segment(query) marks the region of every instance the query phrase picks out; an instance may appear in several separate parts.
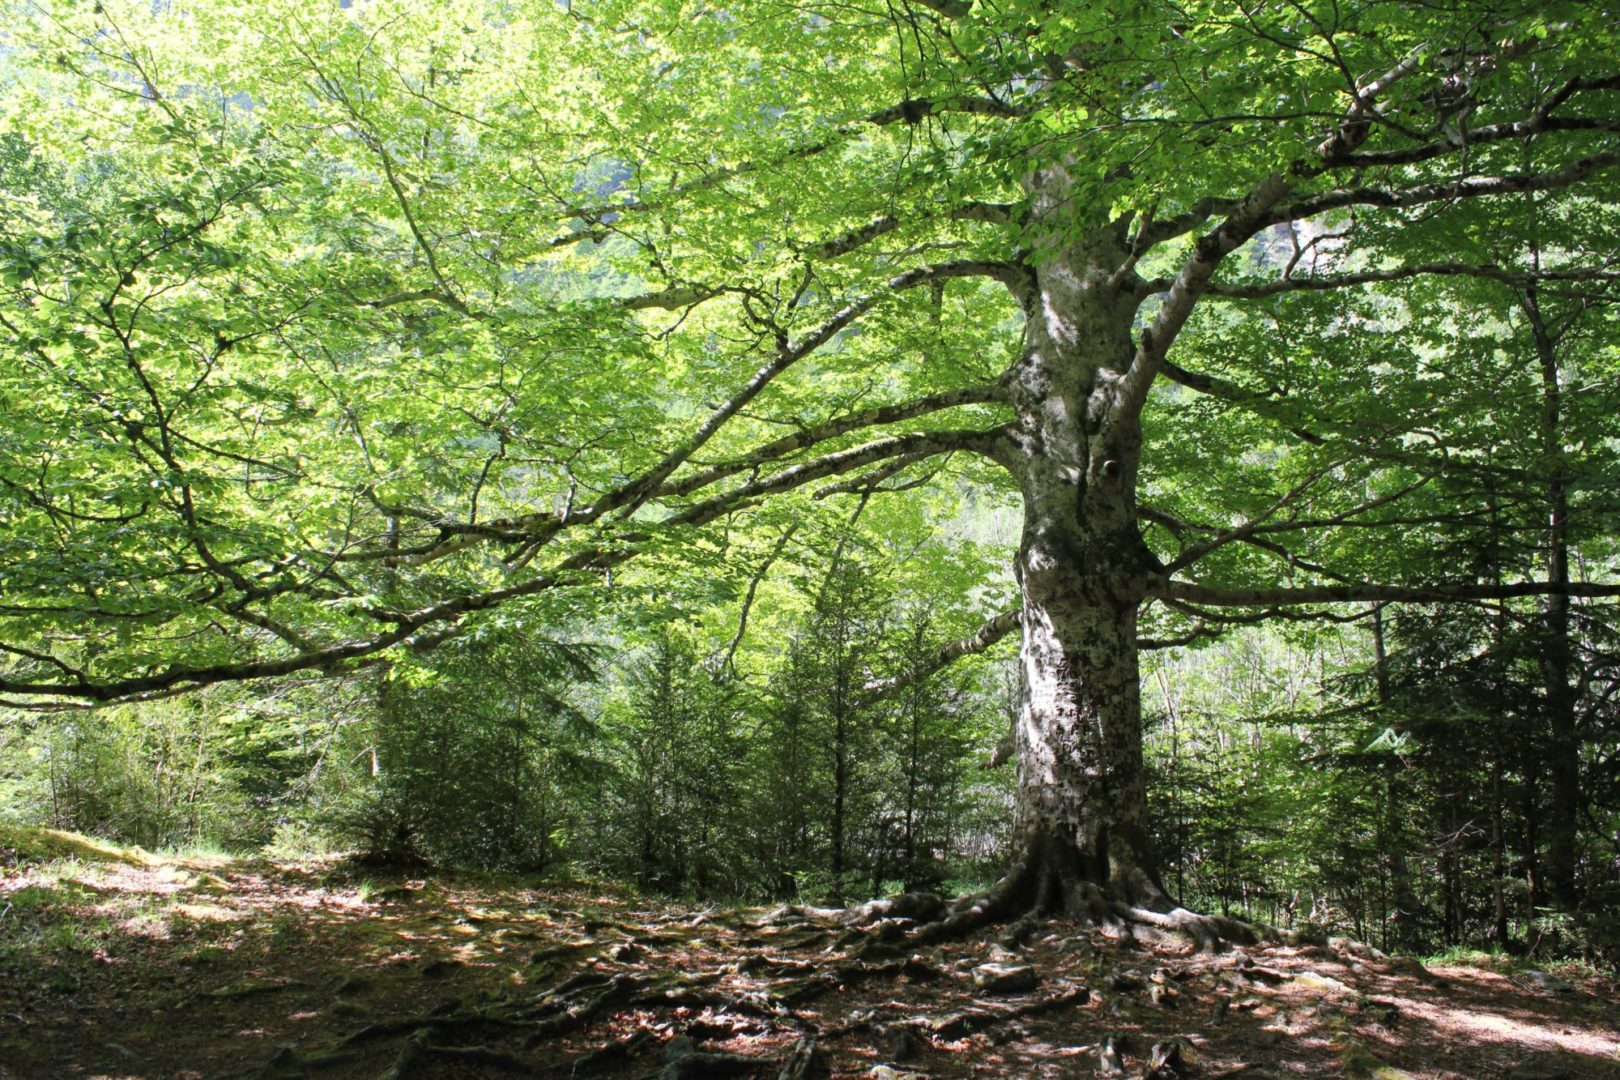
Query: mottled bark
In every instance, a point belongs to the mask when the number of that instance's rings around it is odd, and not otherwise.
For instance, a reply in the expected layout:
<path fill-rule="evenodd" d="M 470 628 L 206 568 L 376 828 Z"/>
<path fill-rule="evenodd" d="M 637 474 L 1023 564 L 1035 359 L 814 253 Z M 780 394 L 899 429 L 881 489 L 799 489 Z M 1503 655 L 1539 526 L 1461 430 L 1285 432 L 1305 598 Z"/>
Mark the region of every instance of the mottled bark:
<path fill-rule="evenodd" d="M 1082 234 L 1054 227 L 1051 248 L 1042 251 L 1024 301 L 1028 316 L 1021 358 L 1008 375 L 1015 416 L 1009 462 L 1022 488 L 1025 516 L 1016 569 L 1021 595 L 1020 701 L 1014 736 L 1018 779 L 1017 822 L 1022 844 L 1018 877 L 1024 902 L 1034 908 L 1087 912 L 1109 904 L 1166 911 L 1173 906 L 1163 890 L 1149 841 L 1140 718 L 1136 613 L 1159 571 L 1137 529 L 1135 490 L 1141 443 L 1139 407 L 1127 376 L 1138 350 L 1131 331 L 1140 296 L 1132 287 L 1124 235 L 1110 226 Z M 1065 221 L 1067 177 L 1055 167 L 1032 182 L 1036 220 Z"/>

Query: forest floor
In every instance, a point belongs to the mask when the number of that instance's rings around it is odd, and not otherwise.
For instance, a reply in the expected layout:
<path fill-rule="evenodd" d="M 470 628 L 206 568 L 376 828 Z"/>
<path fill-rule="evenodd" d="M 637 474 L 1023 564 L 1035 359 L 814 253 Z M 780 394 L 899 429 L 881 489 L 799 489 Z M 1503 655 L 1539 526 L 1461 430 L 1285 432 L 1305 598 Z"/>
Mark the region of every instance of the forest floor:
<path fill-rule="evenodd" d="M 1053 921 L 1013 948 L 988 938 L 922 949 L 855 952 L 838 927 L 815 915 L 767 920 L 762 909 L 697 908 L 601 889 L 538 886 L 488 877 L 390 874 L 339 862 L 164 858 L 59 834 L 0 832 L 0 1078 L 423 1077 L 1154 1077 L 1158 1080 L 1314 1076 L 1541 1080 L 1620 1077 L 1620 986 L 1569 968 L 1555 973 L 1392 960 L 1362 946 L 1238 948 L 1198 955 L 1176 940 L 1123 939 Z"/>

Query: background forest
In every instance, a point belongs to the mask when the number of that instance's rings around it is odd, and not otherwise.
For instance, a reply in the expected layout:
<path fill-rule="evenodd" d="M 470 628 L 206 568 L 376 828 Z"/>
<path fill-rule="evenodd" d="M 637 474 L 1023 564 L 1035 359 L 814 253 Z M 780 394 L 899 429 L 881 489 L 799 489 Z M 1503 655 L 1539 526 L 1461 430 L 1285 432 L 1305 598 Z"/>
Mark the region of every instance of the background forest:
<path fill-rule="evenodd" d="M 880 699 L 862 687 L 924 661 L 950 612 L 936 606 L 966 562 L 996 555 L 995 515 L 984 511 L 936 532 L 921 518 L 887 520 L 885 533 L 835 526 L 822 539 L 791 532 L 742 590 L 752 596 L 746 625 L 738 620 L 740 597 L 710 606 L 663 592 L 611 630 L 584 624 L 564 639 L 516 629 L 447 645 L 430 656 L 343 681 L 295 680 L 269 693 L 222 688 L 172 701 L 73 715 L 8 715 L 0 753 L 6 817 L 161 848 L 307 853 L 357 851 L 369 858 L 630 882 L 654 893 L 708 900 L 857 900 L 905 889 L 968 890 L 994 878 L 1005 858 L 1010 769 L 991 765 L 1007 732 L 1011 671 L 998 657 L 967 662 Z M 1170 887 L 1190 904 L 1290 927 L 1350 933 L 1388 949 L 1433 953 L 1449 947 L 1573 952 L 1612 964 L 1620 947 L 1607 916 L 1620 900 L 1615 628 L 1601 607 L 1577 606 L 1573 637 L 1581 752 L 1578 906 L 1559 909 L 1544 877 L 1551 803 L 1542 630 L 1532 606 L 1384 606 L 1345 623 L 1238 631 L 1221 641 L 1156 651 L 1143 676 L 1154 826 Z"/>

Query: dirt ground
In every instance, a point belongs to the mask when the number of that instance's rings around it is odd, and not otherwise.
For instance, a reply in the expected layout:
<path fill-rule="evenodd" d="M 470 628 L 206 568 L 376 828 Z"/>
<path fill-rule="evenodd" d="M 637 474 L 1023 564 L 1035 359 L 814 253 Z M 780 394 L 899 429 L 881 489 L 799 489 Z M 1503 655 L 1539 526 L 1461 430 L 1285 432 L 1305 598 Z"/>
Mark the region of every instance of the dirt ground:
<path fill-rule="evenodd" d="M 602 889 L 531 887 L 515 880 L 390 874 L 347 865 L 160 859 L 139 853 L 40 862 L 0 845 L 0 1078 L 424 1077 L 1155 1077 L 1320 1077 L 1549 1080 L 1620 1077 L 1620 994 L 1612 981 L 1393 961 L 1361 946 L 1240 948 L 1198 955 L 1176 940 L 1121 939 L 1054 921 L 1014 946 L 988 938 L 913 951 L 882 925 L 852 941 L 825 917 L 686 907 Z M 1006 988 L 975 985 L 996 976 Z"/>

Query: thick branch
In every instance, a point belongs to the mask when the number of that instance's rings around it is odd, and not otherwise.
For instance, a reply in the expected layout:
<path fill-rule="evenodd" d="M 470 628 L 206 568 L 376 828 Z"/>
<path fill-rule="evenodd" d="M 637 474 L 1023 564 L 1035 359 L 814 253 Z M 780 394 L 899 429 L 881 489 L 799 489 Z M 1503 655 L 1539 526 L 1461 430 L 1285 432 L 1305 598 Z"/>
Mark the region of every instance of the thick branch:
<path fill-rule="evenodd" d="M 994 383 L 943 392 L 906 402 L 876 407 L 830 420 L 772 441 L 738 458 L 712 466 L 661 487 L 656 494 L 660 497 L 689 495 L 724 478 L 768 463 L 798 451 L 857 430 L 895 423 L 962 405 L 988 403 L 1005 399 L 1004 391 Z"/>
<path fill-rule="evenodd" d="M 1273 173 L 1260 183 L 1218 227 L 1199 241 L 1168 290 L 1161 307 L 1148 329 L 1143 332 L 1135 357 L 1122 380 L 1118 407 L 1124 415 L 1133 415 L 1140 412 L 1152 382 L 1161 369 L 1167 352 L 1194 309 L 1221 260 L 1248 240 L 1260 227 L 1268 212 L 1291 189 L 1288 182 L 1280 173 Z"/>
<path fill-rule="evenodd" d="M 961 95 L 937 100 L 921 99 L 909 99 L 868 115 L 865 119 L 874 125 L 885 126 L 896 123 L 915 124 L 932 115 L 951 113 L 961 113 L 1006 119 L 1015 119 L 1026 115 L 1028 111 L 993 97 Z"/>
<path fill-rule="evenodd" d="M 967 451 L 990 455 L 1003 430 L 962 429 L 911 433 L 879 440 L 831 453 L 741 485 L 725 493 L 695 504 L 660 524 L 701 524 L 709 522 L 762 496 L 795 489 L 822 478 L 846 473 L 895 457 L 908 456 L 918 460 L 931 455 Z"/>

